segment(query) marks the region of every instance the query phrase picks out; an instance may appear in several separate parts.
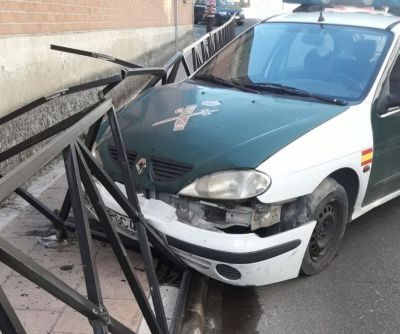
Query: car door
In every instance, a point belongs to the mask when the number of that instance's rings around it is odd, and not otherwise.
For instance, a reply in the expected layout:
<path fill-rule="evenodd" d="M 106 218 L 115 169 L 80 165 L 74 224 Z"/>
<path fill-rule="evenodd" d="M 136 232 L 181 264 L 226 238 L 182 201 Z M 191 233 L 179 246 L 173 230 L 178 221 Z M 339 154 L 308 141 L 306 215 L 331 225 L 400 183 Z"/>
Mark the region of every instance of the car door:
<path fill-rule="evenodd" d="M 366 205 L 375 201 L 400 189 L 400 57 L 398 53 L 391 62 L 385 75 L 381 88 L 378 92 L 372 107 L 372 113 L 371 118 L 373 133 L 373 141 L 374 145 L 373 158 L 368 186 L 363 205 Z"/>

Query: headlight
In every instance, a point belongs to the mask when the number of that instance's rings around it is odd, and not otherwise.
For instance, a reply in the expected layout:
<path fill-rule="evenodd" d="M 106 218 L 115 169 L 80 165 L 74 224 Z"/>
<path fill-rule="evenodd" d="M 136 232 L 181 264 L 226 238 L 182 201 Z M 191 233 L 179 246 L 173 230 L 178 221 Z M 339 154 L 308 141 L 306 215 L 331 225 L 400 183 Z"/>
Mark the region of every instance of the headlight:
<path fill-rule="evenodd" d="M 215 173 L 198 179 L 180 191 L 179 195 L 194 197 L 215 199 L 228 200 L 234 200 L 250 198 L 257 196 L 267 191 L 271 184 L 271 180 L 269 176 L 260 172 L 252 170 L 239 170 L 235 171 L 227 171 Z"/>
<path fill-rule="evenodd" d="M 226 16 L 227 14 L 227 12 L 219 12 L 218 14 L 222 16 Z"/>

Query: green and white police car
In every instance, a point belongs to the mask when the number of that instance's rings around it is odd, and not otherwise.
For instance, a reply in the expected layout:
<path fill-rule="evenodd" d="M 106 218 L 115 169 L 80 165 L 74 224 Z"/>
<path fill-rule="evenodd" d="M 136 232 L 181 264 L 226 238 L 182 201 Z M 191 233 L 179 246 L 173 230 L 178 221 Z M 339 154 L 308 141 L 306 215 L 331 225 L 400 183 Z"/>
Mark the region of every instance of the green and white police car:
<path fill-rule="evenodd" d="M 263 285 L 297 277 L 301 273 L 311 275 L 321 272 L 332 260 L 338 250 L 347 223 L 400 194 L 400 17 L 380 11 L 355 10 L 335 12 L 335 7 L 323 12 L 301 12 L 279 15 L 261 22 L 237 37 L 189 78 L 181 82 L 148 89 L 119 112 L 119 120 L 143 211 L 150 224 L 165 237 L 168 243 L 189 266 L 217 280 L 236 285 Z M 109 129 L 103 128 L 97 143 L 96 156 L 118 185 L 122 186 L 122 178 L 115 149 Z M 134 237 L 135 226 L 104 189 L 100 189 L 115 222 L 123 232 Z"/>

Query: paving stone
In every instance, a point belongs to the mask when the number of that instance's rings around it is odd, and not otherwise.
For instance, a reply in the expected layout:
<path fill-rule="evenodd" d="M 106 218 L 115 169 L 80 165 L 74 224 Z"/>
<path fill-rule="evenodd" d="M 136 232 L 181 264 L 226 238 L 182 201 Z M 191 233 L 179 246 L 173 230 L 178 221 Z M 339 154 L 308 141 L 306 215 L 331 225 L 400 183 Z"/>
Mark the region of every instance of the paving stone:
<path fill-rule="evenodd" d="M 5 235 L 2 233 L 0 233 L 0 237 L 6 238 L 5 239 L 5 240 L 18 249 L 27 255 L 36 247 L 37 243 L 38 242 L 34 239 L 30 238 L 18 238 L 12 237 Z M 6 265 L 2 263 L 0 263 L 0 284 L 2 284 L 13 272 L 13 270 Z"/>
<path fill-rule="evenodd" d="M 0 263 L 0 285 L 2 285 L 5 280 L 11 275 L 12 271 L 12 269 L 5 265 L 6 264 Z"/>
<path fill-rule="evenodd" d="M 104 303 L 110 315 L 111 315 L 131 330 L 136 331 L 141 317 L 141 311 L 135 302 L 131 300 L 104 299 Z M 58 333 L 79 334 L 85 334 L 94 333 L 87 319 L 79 313 L 68 307 L 59 318 L 51 333 L 54 334 Z"/>
<path fill-rule="evenodd" d="M 141 318 L 141 311 L 139 307 L 135 301 L 128 300 L 105 299 L 104 303 L 108 311 L 113 317 L 132 330 L 136 332 Z"/>
<path fill-rule="evenodd" d="M 21 322 L 27 333 L 32 334 L 41 334 L 50 333 L 51 329 L 54 325 L 61 313 L 55 312 L 40 311 L 24 310 L 17 310 L 17 314 Z"/>
<path fill-rule="evenodd" d="M 22 276 L 17 277 L 15 276 L 11 276 L 1 285 L 6 294 L 10 302 L 15 309 L 21 310 L 52 311 L 60 312 L 65 308 L 65 304 L 38 286 Z"/>
<path fill-rule="evenodd" d="M 97 261 L 102 262 L 113 263 L 115 264 L 115 268 L 119 267 L 119 265 L 117 261 L 113 251 L 111 245 L 106 243 L 102 243 L 99 248 L 97 253 L 96 256 Z M 135 252 L 133 251 L 127 250 L 128 255 L 130 260 L 132 264 L 135 269 L 143 271 L 144 269 L 143 261 L 140 253 Z"/>
<path fill-rule="evenodd" d="M 89 334 L 94 333 L 87 319 L 82 315 L 71 308 L 67 307 L 61 315 L 53 328 L 51 334 L 56 333 L 81 334 Z"/>
<path fill-rule="evenodd" d="M 28 255 L 36 262 L 56 276 L 74 288 L 77 288 L 83 277 L 83 273 L 78 245 L 69 245 L 60 249 L 48 249 L 39 245 Z M 12 276 L 21 276 L 13 271 Z"/>
<path fill-rule="evenodd" d="M 104 298 L 131 300 L 136 300 L 121 268 L 110 247 L 105 248 L 100 248 L 96 258 L 97 269 L 98 271 L 101 289 Z M 147 281 L 146 274 L 142 271 L 135 270 L 136 277 L 143 288 L 146 295 L 149 295 L 149 289 Z M 84 280 L 78 290 L 81 294 L 86 294 L 86 288 Z M 130 256 L 133 267 L 139 260 L 137 254 L 131 257 L 131 253 Z"/>

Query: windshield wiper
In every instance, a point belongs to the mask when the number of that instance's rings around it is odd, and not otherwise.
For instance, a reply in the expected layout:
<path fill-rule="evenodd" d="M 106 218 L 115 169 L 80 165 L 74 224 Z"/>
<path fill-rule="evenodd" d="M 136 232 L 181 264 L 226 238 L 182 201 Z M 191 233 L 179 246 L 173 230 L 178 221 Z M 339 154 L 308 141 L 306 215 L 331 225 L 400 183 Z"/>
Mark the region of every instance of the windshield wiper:
<path fill-rule="evenodd" d="M 348 104 L 348 102 L 344 100 L 336 98 L 332 98 L 317 94 L 304 90 L 297 88 L 275 83 L 253 83 L 244 85 L 249 88 L 254 89 L 269 91 L 277 92 L 281 94 L 287 94 L 315 99 L 325 102 L 334 104 L 344 106 Z"/>
<path fill-rule="evenodd" d="M 236 84 L 232 82 L 212 75 L 205 74 L 202 74 L 195 76 L 194 79 L 199 79 L 205 81 L 216 83 L 217 83 L 224 86 L 237 89 L 243 91 L 255 94 L 259 94 L 259 90 L 243 85 Z"/>

